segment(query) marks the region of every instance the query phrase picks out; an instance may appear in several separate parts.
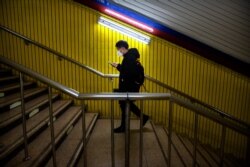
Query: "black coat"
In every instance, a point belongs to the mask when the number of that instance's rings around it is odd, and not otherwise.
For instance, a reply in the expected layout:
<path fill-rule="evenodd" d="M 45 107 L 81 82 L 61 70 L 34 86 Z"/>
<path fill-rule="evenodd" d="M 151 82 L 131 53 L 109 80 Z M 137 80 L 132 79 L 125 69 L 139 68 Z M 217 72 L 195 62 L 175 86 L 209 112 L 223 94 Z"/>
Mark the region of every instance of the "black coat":
<path fill-rule="evenodd" d="M 123 55 L 123 59 L 121 64 L 118 64 L 117 69 L 120 73 L 119 78 L 119 92 L 139 92 L 140 86 L 141 85 L 136 84 L 136 77 L 139 75 L 136 75 L 136 60 L 140 58 L 140 56 L 138 50 L 135 48 L 130 48 L 127 53 Z"/>

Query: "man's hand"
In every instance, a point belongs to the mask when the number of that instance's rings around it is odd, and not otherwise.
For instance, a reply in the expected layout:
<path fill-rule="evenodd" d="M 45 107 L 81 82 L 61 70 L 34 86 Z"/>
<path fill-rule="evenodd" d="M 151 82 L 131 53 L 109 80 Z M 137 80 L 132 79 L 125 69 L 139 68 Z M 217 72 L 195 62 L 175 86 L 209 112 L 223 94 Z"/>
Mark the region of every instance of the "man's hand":
<path fill-rule="evenodd" d="M 114 63 L 113 61 L 113 63 L 109 62 L 110 65 L 116 68 L 118 65 L 118 63 Z"/>

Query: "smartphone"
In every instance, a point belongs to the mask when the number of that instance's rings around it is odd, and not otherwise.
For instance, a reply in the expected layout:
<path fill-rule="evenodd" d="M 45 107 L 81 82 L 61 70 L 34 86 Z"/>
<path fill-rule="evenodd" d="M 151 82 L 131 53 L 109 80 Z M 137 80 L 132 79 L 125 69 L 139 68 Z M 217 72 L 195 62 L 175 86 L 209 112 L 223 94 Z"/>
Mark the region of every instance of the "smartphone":
<path fill-rule="evenodd" d="M 113 63 L 109 61 L 110 62 L 108 62 L 111 66 L 116 68 L 117 66 L 117 64 L 115 63 Z"/>

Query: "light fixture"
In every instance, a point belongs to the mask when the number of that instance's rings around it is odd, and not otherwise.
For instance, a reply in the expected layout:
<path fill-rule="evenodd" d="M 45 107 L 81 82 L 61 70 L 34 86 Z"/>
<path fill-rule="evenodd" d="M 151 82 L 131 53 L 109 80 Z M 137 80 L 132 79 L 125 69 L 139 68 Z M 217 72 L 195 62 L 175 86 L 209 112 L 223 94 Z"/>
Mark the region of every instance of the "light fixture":
<path fill-rule="evenodd" d="M 132 29 L 117 23 L 113 21 L 108 19 L 101 16 L 99 19 L 98 23 L 105 26 L 110 28 L 123 34 L 127 35 L 140 41 L 146 44 L 148 44 L 150 41 L 150 37 L 143 34 Z"/>
<path fill-rule="evenodd" d="M 104 11 L 110 15 L 115 17 L 130 24 L 135 26 L 141 29 L 151 33 L 154 31 L 153 28 L 150 27 L 144 24 L 132 19 L 121 14 L 109 9 L 105 9 Z"/>

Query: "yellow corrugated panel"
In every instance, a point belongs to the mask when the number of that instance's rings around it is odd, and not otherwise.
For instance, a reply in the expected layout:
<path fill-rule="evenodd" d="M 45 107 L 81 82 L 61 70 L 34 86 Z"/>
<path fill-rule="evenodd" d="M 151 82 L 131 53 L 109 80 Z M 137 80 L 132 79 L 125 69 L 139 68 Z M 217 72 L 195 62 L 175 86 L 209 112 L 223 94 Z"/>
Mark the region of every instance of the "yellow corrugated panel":
<path fill-rule="evenodd" d="M 42 1 L 30 0 L 0 0 L 0 24 L 49 47 L 79 62 L 94 68 L 104 73 L 117 73 L 116 70 L 108 65 L 108 61 L 117 62 L 123 61 L 116 54 L 115 44 L 119 39 L 128 40 L 130 47 L 137 47 L 141 55 L 141 61 L 145 68 L 145 73 L 150 76 L 155 78 L 204 102 L 216 107 L 245 121 L 250 123 L 250 117 L 248 113 L 250 109 L 250 79 L 220 65 L 214 63 L 198 55 L 176 45 L 157 37 L 152 36 L 150 44 L 146 45 L 122 34 L 110 29 L 97 24 L 98 19 L 100 15 L 106 16 L 98 12 L 73 2 L 61 0 Z M 112 81 L 98 76 L 70 63 L 60 60 L 49 52 L 32 45 L 27 45 L 21 40 L 2 31 L 0 32 L 1 40 L 0 53 L 5 56 L 34 70 L 52 79 L 81 92 L 108 92 L 118 87 L 118 79 Z M 221 127 L 215 123 L 203 117 L 199 117 L 199 138 L 202 142 L 211 144 L 215 147 L 219 147 Z M 174 127 L 177 132 L 184 133 L 192 137 L 193 133 L 194 119 L 194 114 L 187 109 L 174 105 Z M 150 115 L 156 123 L 164 123 L 168 125 L 169 102 L 163 101 L 144 101 L 144 111 Z M 89 111 L 98 111 L 104 117 L 110 117 L 110 102 L 104 101 L 86 101 L 89 107 Z M 245 145 L 245 139 L 230 131 L 227 135 L 227 151 L 232 153 L 234 149 L 229 146 L 239 141 L 239 150 L 236 151 L 238 155 L 243 155 L 241 150 Z M 160 87 L 146 80 L 145 84 L 148 92 L 169 92 L 169 90 Z M 119 118 L 120 112 L 118 102 L 115 101 L 115 116 Z M 76 104 L 80 105 L 80 101 L 76 101 Z M 63 95 L 64 99 L 70 97 Z M 124 24 L 114 19 L 112 19 L 122 24 Z"/>

